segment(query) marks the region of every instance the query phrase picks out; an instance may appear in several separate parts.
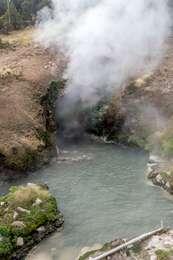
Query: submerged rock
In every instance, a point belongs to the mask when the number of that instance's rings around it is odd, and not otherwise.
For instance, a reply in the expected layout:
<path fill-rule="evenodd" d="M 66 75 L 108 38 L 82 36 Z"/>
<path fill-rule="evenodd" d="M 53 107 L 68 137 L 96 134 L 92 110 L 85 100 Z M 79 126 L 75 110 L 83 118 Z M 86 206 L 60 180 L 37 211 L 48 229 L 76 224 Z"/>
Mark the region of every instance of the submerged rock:
<path fill-rule="evenodd" d="M 49 191 L 44 185 L 40 185 L 32 184 L 32 185 L 12 187 L 7 195 L 0 197 L 0 201 L 5 203 L 0 209 L 0 259 L 23 259 L 31 248 L 49 234 L 62 226 L 64 221 L 62 215 L 58 209 L 57 204 L 55 198 L 51 195 Z"/>

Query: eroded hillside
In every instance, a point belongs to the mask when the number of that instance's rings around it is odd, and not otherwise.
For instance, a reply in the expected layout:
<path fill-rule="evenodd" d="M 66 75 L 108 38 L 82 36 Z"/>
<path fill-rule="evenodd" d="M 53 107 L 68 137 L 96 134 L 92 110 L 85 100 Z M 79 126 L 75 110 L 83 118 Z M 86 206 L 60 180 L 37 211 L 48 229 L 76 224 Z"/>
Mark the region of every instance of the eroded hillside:
<path fill-rule="evenodd" d="M 46 141 L 46 127 L 45 118 L 41 104 L 41 99 L 46 93 L 50 82 L 58 73 L 57 59 L 55 60 L 54 55 L 46 50 L 39 47 L 33 41 L 33 29 L 27 29 L 23 31 L 14 32 L 6 36 L 1 35 L 0 62 L 0 152 L 2 162 L 8 165 L 12 168 L 21 169 L 27 168 L 35 158 L 35 154 L 44 150 Z"/>

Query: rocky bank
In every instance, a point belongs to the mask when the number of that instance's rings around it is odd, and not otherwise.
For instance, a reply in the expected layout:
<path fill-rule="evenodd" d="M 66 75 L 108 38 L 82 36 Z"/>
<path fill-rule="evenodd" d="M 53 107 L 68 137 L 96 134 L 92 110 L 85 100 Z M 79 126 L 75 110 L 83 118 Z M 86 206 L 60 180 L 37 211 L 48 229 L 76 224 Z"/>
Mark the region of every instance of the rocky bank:
<path fill-rule="evenodd" d="M 165 230 L 141 242 L 132 245 L 115 254 L 110 255 L 104 258 L 101 259 L 105 260 L 137 260 L 135 259 L 142 260 L 171 260 L 173 257 L 173 231 L 171 230 Z M 79 256 L 78 260 L 90 260 L 90 257 L 95 257 L 100 255 L 110 250 L 115 248 L 125 242 L 125 241 L 119 239 L 105 244 L 104 246 L 98 245 L 93 246 L 93 248 L 85 248 L 81 251 L 81 255 Z"/>
<path fill-rule="evenodd" d="M 32 247 L 38 243 L 49 234 L 62 227 L 64 222 L 63 217 L 57 207 L 57 203 L 55 198 L 51 195 L 46 185 L 38 185 L 30 183 L 29 182 L 27 186 L 11 187 L 9 193 L 5 195 L 0 197 L 0 259 L 4 260 L 9 259 L 24 259 L 24 258 Z"/>

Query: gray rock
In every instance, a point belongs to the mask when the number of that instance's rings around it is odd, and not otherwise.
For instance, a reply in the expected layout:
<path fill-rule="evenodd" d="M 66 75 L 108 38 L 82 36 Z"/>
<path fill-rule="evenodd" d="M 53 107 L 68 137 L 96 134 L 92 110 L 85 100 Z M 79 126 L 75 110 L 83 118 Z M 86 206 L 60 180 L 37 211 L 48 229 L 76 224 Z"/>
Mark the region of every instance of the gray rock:
<path fill-rule="evenodd" d="M 38 198 L 37 198 L 33 204 L 33 206 L 40 206 L 38 205 L 42 204 L 42 200 Z"/>
<path fill-rule="evenodd" d="M 7 212 L 9 210 L 8 206 L 4 211 L 5 212 Z"/>
<path fill-rule="evenodd" d="M 24 239 L 22 237 L 18 237 L 16 243 L 17 246 L 20 247 L 24 245 Z"/>
<path fill-rule="evenodd" d="M 162 182 L 162 178 L 160 174 L 158 174 L 156 178 L 156 180 L 158 183 Z"/>
<path fill-rule="evenodd" d="M 27 186 L 29 186 L 33 187 L 38 186 L 36 184 L 32 183 L 27 183 Z"/>
<path fill-rule="evenodd" d="M 16 220 L 19 214 L 15 211 L 14 210 L 13 219 Z"/>
<path fill-rule="evenodd" d="M 25 209 L 21 207 L 17 207 L 17 211 L 23 213 L 28 213 L 29 215 L 30 211 L 30 210 Z"/>
<path fill-rule="evenodd" d="M 19 221 L 15 221 L 10 225 L 17 228 L 23 228 L 27 226 L 23 223 L 25 222 Z"/>
<path fill-rule="evenodd" d="M 40 233 L 42 233 L 46 231 L 45 227 L 43 226 L 39 226 L 41 227 L 37 228 L 37 231 Z"/>

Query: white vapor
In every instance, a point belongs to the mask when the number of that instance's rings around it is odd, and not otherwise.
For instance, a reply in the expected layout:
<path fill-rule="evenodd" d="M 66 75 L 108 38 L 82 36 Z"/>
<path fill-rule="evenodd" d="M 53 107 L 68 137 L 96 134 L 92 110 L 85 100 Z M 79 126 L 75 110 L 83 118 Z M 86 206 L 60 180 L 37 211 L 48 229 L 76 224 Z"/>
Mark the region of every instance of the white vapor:
<path fill-rule="evenodd" d="M 39 24 L 39 31 L 37 39 L 47 47 L 53 46 L 59 48 L 67 56 L 69 61 L 66 69 L 64 73 L 64 78 L 67 79 L 67 91 L 70 98 L 79 99 L 83 101 L 92 103 L 98 101 L 100 97 L 103 93 L 110 93 L 114 90 L 125 84 L 128 79 L 134 77 L 151 69 L 159 62 L 163 51 L 163 46 L 169 32 L 170 24 L 168 9 L 168 4 L 166 0 L 52 0 L 52 4 L 53 10 L 50 11 L 48 16 L 48 10 L 41 11 L 41 21 Z"/>

